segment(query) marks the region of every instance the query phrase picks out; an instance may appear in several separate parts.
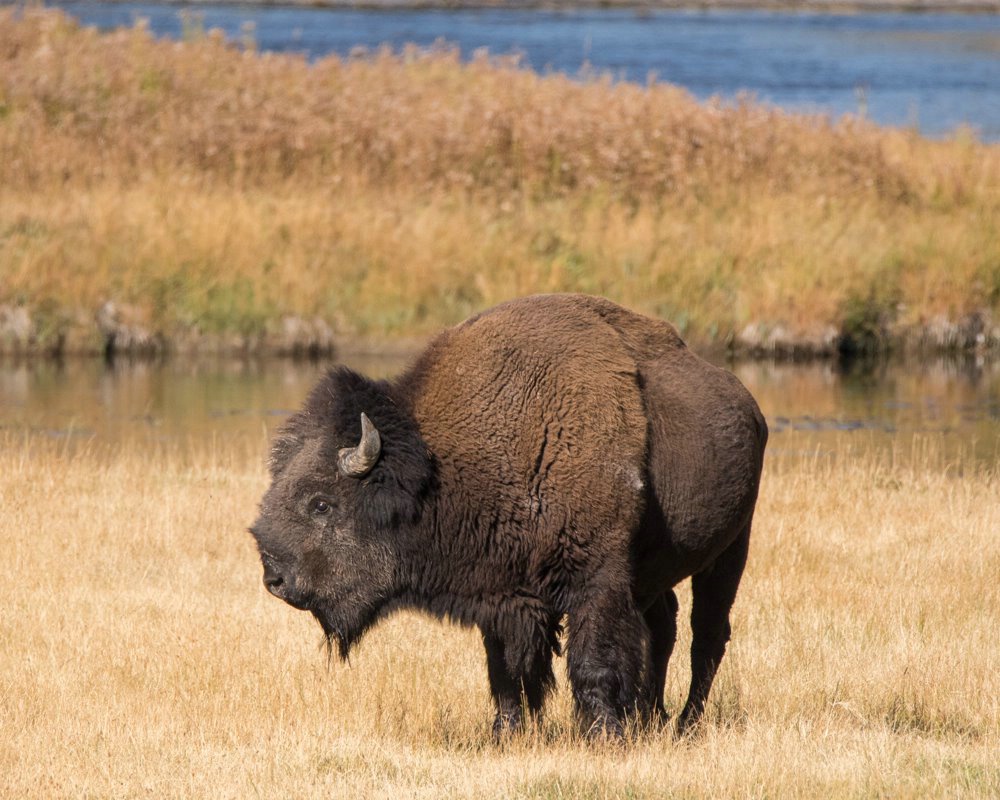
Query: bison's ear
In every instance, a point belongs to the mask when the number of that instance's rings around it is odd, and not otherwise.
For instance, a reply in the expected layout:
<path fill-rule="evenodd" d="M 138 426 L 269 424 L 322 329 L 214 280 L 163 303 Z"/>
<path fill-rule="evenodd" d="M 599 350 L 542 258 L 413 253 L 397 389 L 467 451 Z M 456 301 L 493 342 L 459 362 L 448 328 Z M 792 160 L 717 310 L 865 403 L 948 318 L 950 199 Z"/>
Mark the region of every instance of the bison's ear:
<path fill-rule="evenodd" d="M 405 418 L 397 408 L 382 408 L 381 413 L 373 412 L 371 429 L 367 435 L 379 437 L 379 451 L 370 467 L 366 462 L 364 476 L 360 478 L 359 489 L 361 497 L 358 513 L 370 525 L 378 529 L 385 529 L 416 521 L 420 514 L 424 500 L 433 483 L 433 465 L 426 446 L 413 423 Z"/>
<path fill-rule="evenodd" d="M 434 479 L 433 462 L 415 421 L 405 408 L 393 399 L 390 384 L 373 381 L 346 368 L 340 367 L 333 370 L 320 382 L 307 399 L 306 408 L 310 416 L 329 425 L 337 433 L 327 444 L 338 449 L 326 453 L 340 474 L 344 475 L 356 498 L 354 514 L 357 522 L 375 529 L 387 529 L 415 521 L 420 515 L 425 498 L 431 490 Z"/>

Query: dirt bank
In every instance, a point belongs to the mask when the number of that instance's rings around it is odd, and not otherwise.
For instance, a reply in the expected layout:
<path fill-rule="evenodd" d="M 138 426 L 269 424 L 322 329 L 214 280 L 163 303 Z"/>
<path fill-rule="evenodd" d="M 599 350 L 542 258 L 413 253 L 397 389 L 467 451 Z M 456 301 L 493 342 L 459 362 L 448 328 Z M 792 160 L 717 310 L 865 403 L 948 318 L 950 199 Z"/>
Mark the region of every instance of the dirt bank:
<path fill-rule="evenodd" d="M 319 317 L 284 316 L 267 322 L 261 330 L 246 334 L 206 332 L 195 326 L 167 331 L 146 326 L 135 309 L 108 301 L 91 314 L 83 310 L 53 320 L 49 315 L 20 306 L 0 305 L 0 356 L 54 358 L 70 356 L 153 358 L 168 355 L 191 356 L 196 355 L 310 357 L 329 356 L 339 353 L 407 354 L 417 351 L 426 340 L 426 336 L 363 337 L 351 332 L 338 332 L 331 322 Z M 691 344 L 702 350 L 727 351 L 738 357 L 800 360 L 837 358 L 842 356 L 894 354 L 933 356 L 972 352 L 990 358 L 1000 357 L 1000 324 L 987 309 L 955 319 L 939 316 L 920 324 L 902 324 L 876 319 L 850 329 L 822 323 L 807 331 L 795 331 L 783 323 L 758 321 L 714 338 L 688 337 Z"/>

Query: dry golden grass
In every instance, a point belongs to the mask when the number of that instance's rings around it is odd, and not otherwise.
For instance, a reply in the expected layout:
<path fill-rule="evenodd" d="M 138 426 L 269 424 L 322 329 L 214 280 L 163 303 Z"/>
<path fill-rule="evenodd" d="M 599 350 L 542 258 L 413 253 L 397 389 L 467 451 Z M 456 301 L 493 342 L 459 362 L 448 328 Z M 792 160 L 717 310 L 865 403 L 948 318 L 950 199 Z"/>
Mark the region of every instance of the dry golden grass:
<path fill-rule="evenodd" d="M 286 314 L 324 317 L 343 333 L 421 334 L 512 296 L 541 291 L 592 291 L 674 320 L 694 339 L 721 341 L 757 321 L 814 339 L 830 327 L 918 326 L 933 318 L 997 311 L 1000 291 L 1000 149 L 961 133 L 943 143 L 850 120 L 838 122 L 786 114 L 754 103 L 701 105 L 677 87 L 544 77 L 486 57 L 463 65 L 454 52 L 387 54 L 309 64 L 299 57 L 244 51 L 212 35 L 179 44 L 154 40 L 142 27 L 106 34 L 80 28 L 57 11 L 0 10 L 0 301 L 31 309 L 38 341 L 56 342 L 89 320 L 106 299 L 127 305 L 137 322 L 170 338 L 186 331 L 255 334 Z"/>
<path fill-rule="evenodd" d="M 1000 790 L 1000 639 L 997 635 L 1000 562 L 1000 475 L 959 460 L 946 462 L 935 439 L 903 455 L 795 456 L 808 442 L 784 433 L 771 444 L 748 572 L 735 608 L 734 639 L 715 688 L 702 735 L 678 743 L 663 733 L 646 733 L 624 750 L 587 746 L 574 735 L 564 677 L 540 731 L 497 749 L 489 742 L 490 709 L 479 636 L 412 616 L 399 616 L 372 632 L 346 665 L 327 665 L 312 618 L 265 595 L 251 538 L 245 531 L 267 478 L 261 465 L 264 438 L 170 447 L 66 448 L 41 437 L 7 435 L 0 444 L 0 528 L 7 578 L 0 628 L 0 795 L 15 797 L 671 797 L 996 797 Z M 676 710 L 686 685 L 686 623 L 669 680 L 668 703 Z"/>

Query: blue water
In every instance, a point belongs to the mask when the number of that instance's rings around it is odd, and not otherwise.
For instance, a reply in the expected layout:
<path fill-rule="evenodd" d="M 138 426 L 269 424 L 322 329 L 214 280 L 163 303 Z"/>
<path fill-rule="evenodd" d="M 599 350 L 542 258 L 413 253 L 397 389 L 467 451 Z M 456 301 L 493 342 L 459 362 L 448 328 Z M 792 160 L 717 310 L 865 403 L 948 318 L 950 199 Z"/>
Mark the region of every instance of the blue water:
<path fill-rule="evenodd" d="M 744 92 L 783 108 L 830 114 L 861 113 L 882 124 L 913 127 L 932 137 L 947 134 L 960 125 L 970 125 L 985 140 L 1000 141 L 1000 16 L 940 14 L 830 14 L 756 11 L 503 10 L 377 11 L 198 5 L 206 28 L 218 28 L 238 40 L 250 23 L 258 49 L 301 52 L 312 58 L 387 44 L 396 49 L 407 43 L 429 46 L 440 40 L 459 46 L 465 57 L 482 47 L 495 54 L 519 53 L 530 68 L 579 75 L 584 64 L 623 80 L 646 82 L 650 77 L 681 85 L 702 99 L 717 95 L 729 100 Z M 70 2 L 57 4 L 87 23 L 103 28 L 129 25 L 143 16 L 157 35 L 179 37 L 183 30 L 178 6 L 170 4 Z"/>

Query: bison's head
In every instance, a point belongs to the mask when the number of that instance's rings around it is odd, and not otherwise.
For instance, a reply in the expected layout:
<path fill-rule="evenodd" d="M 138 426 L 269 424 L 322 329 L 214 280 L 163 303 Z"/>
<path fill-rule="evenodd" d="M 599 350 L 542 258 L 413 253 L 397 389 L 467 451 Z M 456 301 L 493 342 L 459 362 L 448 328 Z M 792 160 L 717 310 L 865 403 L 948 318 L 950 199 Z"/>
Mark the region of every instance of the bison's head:
<path fill-rule="evenodd" d="M 302 411 L 292 417 L 273 442 L 270 463 L 272 482 L 262 501 L 258 518 L 252 527 L 264 568 L 264 583 L 268 590 L 294 607 L 311 611 L 320 623 L 329 641 L 336 641 L 343 657 L 351 646 L 378 617 L 381 610 L 404 589 L 405 553 L 412 544 L 413 529 L 432 479 L 431 463 L 413 421 L 388 398 L 386 385 L 373 383 L 346 370 L 333 371 L 315 388 Z"/>

